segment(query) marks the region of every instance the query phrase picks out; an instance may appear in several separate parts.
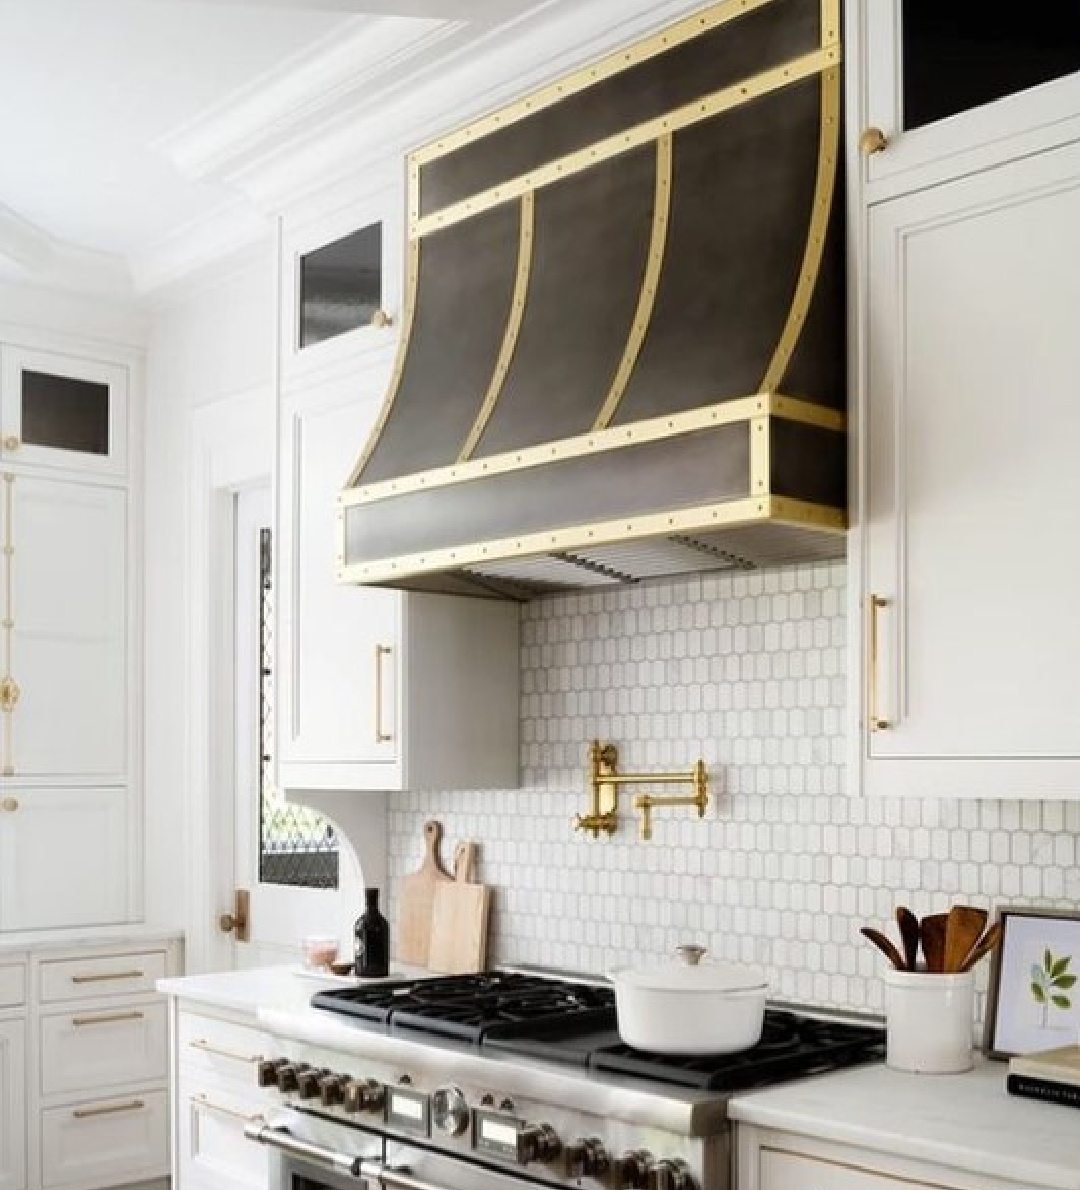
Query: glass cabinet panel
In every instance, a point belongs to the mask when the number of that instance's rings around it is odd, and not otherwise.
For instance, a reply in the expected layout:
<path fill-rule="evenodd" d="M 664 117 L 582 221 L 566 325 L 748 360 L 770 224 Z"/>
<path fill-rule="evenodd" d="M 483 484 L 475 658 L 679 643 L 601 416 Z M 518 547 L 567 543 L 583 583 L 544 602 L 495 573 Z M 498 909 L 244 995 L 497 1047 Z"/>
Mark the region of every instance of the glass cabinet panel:
<path fill-rule="evenodd" d="M 299 291 L 298 344 L 302 348 L 370 324 L 382 301 L 382 224 L 375 223 L 303 255 L 299 258 Z"/>
<path fill-rule="evenodd" d="M 22 373 L 21 414 L 23 444 L 107 456 L 109 452 L 109 386 L 104 383 L 24 369 Z"/>

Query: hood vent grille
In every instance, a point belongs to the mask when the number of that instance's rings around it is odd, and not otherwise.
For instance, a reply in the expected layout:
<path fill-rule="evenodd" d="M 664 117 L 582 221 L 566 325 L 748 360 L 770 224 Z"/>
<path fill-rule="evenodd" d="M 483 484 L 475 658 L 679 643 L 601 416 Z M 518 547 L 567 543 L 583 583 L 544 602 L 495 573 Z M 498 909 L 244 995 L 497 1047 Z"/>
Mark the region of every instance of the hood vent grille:
<path fill-rule="evenodd" d="M 842 213 L 834 200 L 840 143 L 839 0 L 727 0 L 416 152 L 409 159 L 409 248 L 406 304 L 399 357 L 383 409 L 340 502 L 339 575 L 345 581 L 513 598 L 696 571 L 753 567 L 842 555 L 846 476 Z"/>

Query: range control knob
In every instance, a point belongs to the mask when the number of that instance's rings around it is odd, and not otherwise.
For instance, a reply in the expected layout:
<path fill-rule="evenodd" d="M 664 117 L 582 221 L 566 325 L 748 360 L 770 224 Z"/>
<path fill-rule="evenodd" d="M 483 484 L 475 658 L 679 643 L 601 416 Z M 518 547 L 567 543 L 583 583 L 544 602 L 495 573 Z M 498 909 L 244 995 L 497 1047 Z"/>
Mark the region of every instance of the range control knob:
<path fill-rule="evenodd" d="M 525 1165 L 532 1162 L 547 1163 L 555 1159 L 560 1153 L 562 1146 L 558 1136 L 552 1128 L 546 1124 L 527 1126 L 519 1132 L 517 1142 L 518 1161 Z"/>
<path fill-rule="evenodd" d="M 277 1087 L 277 1073 L 280 1067 L 288 1064 L 288 1060 L 283 1058 L 263 1059 L 258 1063 L 257 1072 L 258 1087 Z"/>
<path fill-rule="evenodd" d="M 287 1063 L 278 1067 L 276 1075 L 277 1088 L 284 1093 L 291 1093 L 297 1090 L 299 1075 L 310 1068 L 307 1063 Z"/>
<path fill-rule="evenodd" d="M 684 1161 L 677 1159 L 661 1159 L 648 1164 L 647 1190 L 697 1190 L 696 1183 Z"/>
<path fill-rule="evenodd" d="M 346 1111 L 355 1113 L 381 1111 L 385 1101 L 385 1090 L 381 1083 L 374 1079 L 367 1079 L 357 1080 L 347 1081 L 344 1091 L 344 1106 Z"/>
<path fill-rule="evenodd" d="M 319 1096 L 322 1104 L 328 1107 L 341 1105 L 344 1101 L 345 1088 L 348 1081 L 346 1076 L 330 1073 L 319 1079 Z"/>
<path fill-rule="evenodd" d="M 328 1068 L 319 1069 L 309 1068 L 298 1075 L 296 1092 L 299 1098 L 304 1099 L 318 1098 L 320 1092 L 320 1083 L 323 1077 L 331 1073 Z"/>
<path fill-rule="evenodd" d="M 620 1156 L 614 1163 L 615 1183 L 619 1190 L 645 1190 L 648 1180 L 649 1169 L 652 1162 L 652 1154 L 645 1150 L 631 1150 Z"/>
<path fill-rule="evenodd" d="M 471 1116 L 469 1106 L 464 1094 L 458 1087 L 450 1085 L 438 1088 L 432 1095 L 431 1104 L 433 1122 L 439 1130 L 451 1136 L 461 1135 L 468 1127 Z"/>
<path fill-rule="evenodd" d="M 567 1176 L 577 1179 L 584 1177 L 603 1178 L 607 1173 L 610 1166 L 609 1156 L 601 1141 L 597 1138 L 579 1138 L 566 1148 L 565 1153 Z"/>

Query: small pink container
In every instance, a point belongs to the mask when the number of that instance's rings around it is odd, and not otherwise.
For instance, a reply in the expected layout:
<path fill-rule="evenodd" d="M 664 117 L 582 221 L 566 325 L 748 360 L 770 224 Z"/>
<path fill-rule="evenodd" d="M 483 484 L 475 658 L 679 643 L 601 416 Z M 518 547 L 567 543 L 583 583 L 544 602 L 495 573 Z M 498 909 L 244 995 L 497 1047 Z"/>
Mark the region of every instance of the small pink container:
<path fill-rule="evenodd" d="M 311 935 L 303 938 L 301 945 L 304 967 L 310 970 L 326 970 L 337 960 L 339 946 L 337 938 L 329 935 Z"/>

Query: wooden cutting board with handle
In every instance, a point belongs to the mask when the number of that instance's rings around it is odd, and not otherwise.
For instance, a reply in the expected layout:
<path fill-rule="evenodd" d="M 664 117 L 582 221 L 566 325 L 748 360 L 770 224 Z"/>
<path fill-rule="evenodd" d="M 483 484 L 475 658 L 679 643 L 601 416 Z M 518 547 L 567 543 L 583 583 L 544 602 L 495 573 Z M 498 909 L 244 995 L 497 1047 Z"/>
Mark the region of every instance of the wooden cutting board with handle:
<path fill-rule="evenodd" d="M 429 952 L 436 888 L 452 884 L 451 878 L 442 867 L 439 855 L 442 827 L 438 821 L 430 820 L 424 824 L 425 854 L 420 869 L 402 879 L 399 896 L 398 928 L 396 958 L 401 962 L 427 966 L 429 962 Z"/>
<path fill-rule="evenodd" d="M 476 862 L 478 847 L 475 842 L 461 842 L 455 851 L 454 881 L 439 884 L 435 891 L 428 964 L 433 971 L 451 974 L 467 974 L 485 970 L 488 926 L 491 898 L 491 887 L 475 881 Z"/>

